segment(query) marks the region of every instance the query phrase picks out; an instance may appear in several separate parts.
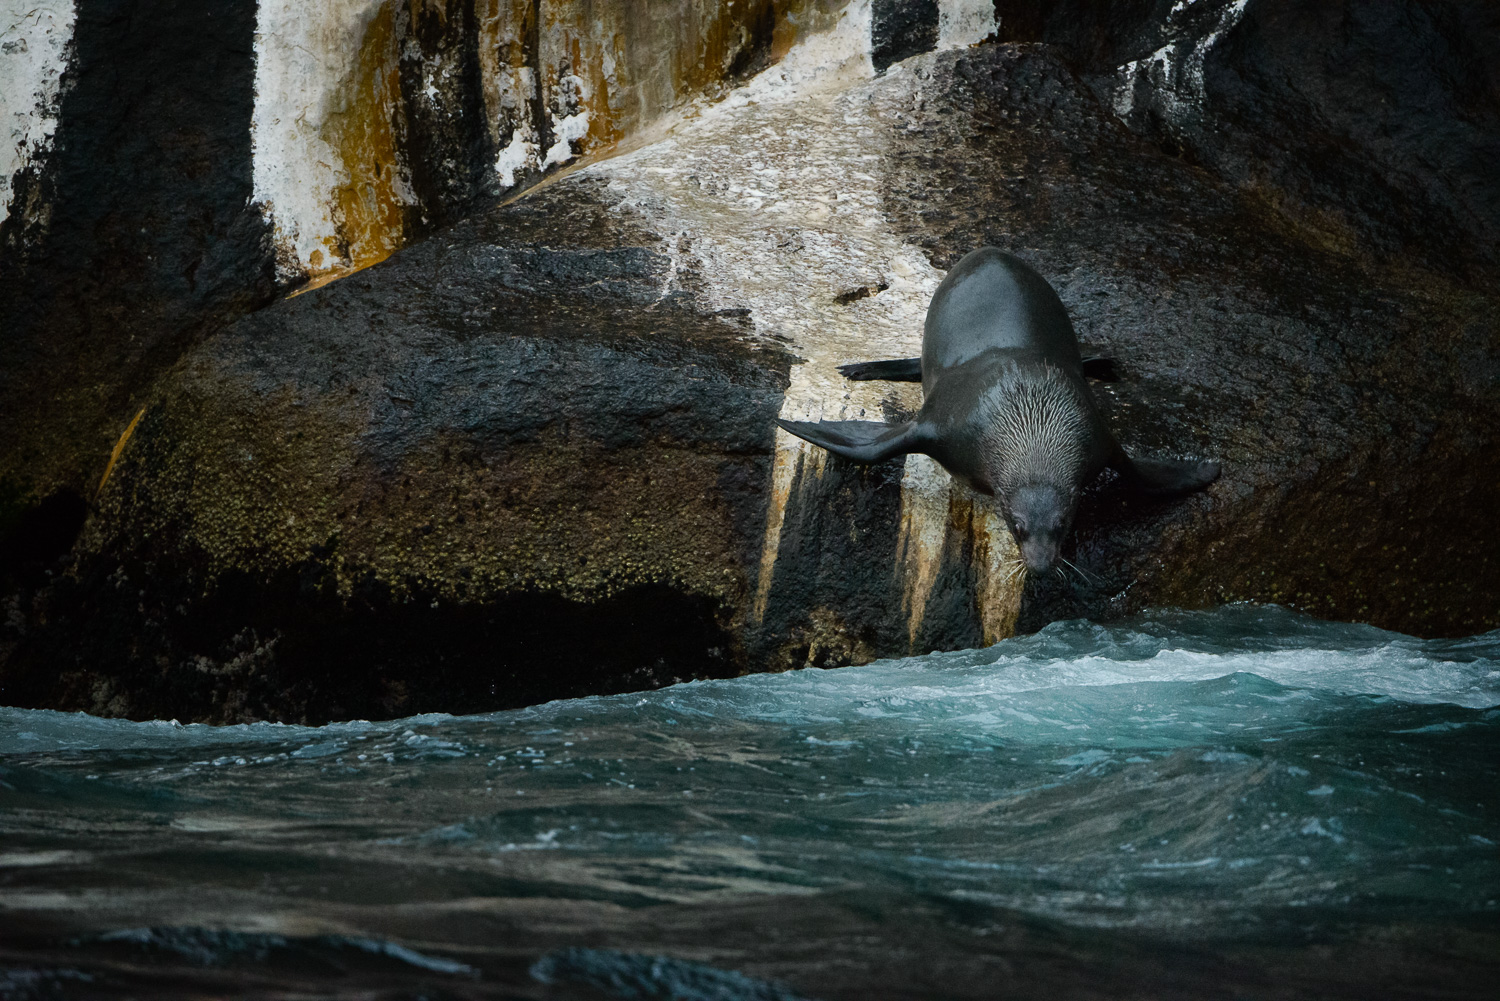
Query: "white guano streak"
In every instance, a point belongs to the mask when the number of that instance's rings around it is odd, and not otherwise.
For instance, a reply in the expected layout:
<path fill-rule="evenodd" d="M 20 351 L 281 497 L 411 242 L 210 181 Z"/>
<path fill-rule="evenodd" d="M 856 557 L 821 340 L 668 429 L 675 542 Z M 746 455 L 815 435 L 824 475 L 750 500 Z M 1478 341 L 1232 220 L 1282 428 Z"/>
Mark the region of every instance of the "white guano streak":
<path fill-rule="evenodd" d="M 1133 111 L 1137 86 L 1143 80 L 1154 85 L 1164 118 L 1174 125 L 1182 125 L 1186 116 L 1201 109 L 1206 96 L 1203 69 L 1206 58 L 1222 37 L 1240 21 L 1250 0 L 1231 0 L 1216 11 L 1214 25 L 1196 44 L 1190 44 L 1185 34 L 1189 26 L 1183 23 L 1201 0 L 1180 0 L 1169 12 L 1165 28 L 1170 40 L 1147 57 L 1124 64 L 1118 70 L 1120 82 L 1113 95 L 1113 105 L 1117 115 L 1123 119 Z M 1189 46 L 1184 58 L 1181 52 L 1184 46 Z M 1154 69 L 1157 79 L 1151 80 Z"/>
<path fill-rule="evenodd" d="M 503 189 L 513 188 L 517 181 L 517 171 L 541 170 L 540 152 L 535 128 L 526 109 L 534 98 L 538 81 L 536 71 L 530 67 L 507 67 L 495 70 L 493 86 L 497 93 L 497 108 L 491 111 L 495 118 L 507 118 L 513 121 L 511 137 L 506 146 L 498 153 L 494 168 Z"/>
<path fill-rule="evenodd" d="M 997 31 L 998 25 L 993 0 L 941 0 L 939 7 L 939 32 L 937 46 L 938 51 L 969 46 L 979 43 Z"/>
<path fill-rule="evenodd" d="M 4 0 L 0 5 L 0 222 L 9 216 L 15 176 L 51 147 L 57 124 L 60 80 L 67 63 L 75 22 L 75 8 L 71 0 Z"/>
<path fill-rule="evenodd" d="M 326 0 L 311 4 L 289 0 L 263 0 L 258 7 L 255 38 L 255 103 L 251 119 L 253 195 L 273 224 L 278 253 L 278 273 L 284 281 L 312 270 L 315 251 L 325 268 L 338 259 L 338 238 L 333 210 L 336 189 L 350 180 L 340 153 L 323 140 L 323 127 L 332 116 L 348 111 L 349 83 L 357 68 L 366 29 L 387 0 Z"/>
<path fill-rule="evenodd" d="M 881 419 L 881 400 L 894 395 L 910 410 L 921 405 L 920 390 L 914 384 L 848 383 L 835 369 L 842 362 L 918 355 L 926 306 L 942 277 L 920 251 L 891 232 L 882 212 L 878 177 L 882 151 L 896 112 L 910 109 L 918 83 L 898 65 L 876 81 L 869 55 L 869 3 L 851 3 L 833 31 L 801 41 L 784 60 L 695 117 L 683 116 L 651 145 L 587 167 L 586 172 L 606 178 L 624 207 L 644 214 L 657 230 L 692 248 L 711 308 L 749 308 L 758 336 L 783 339 L 800 360 L 792 366 L 780 416 L 789 419 Z M 952 491 L 968 494 L 926 456 L 908 456 L 903 477 L 900 556 L 910 634 L 915 638 L 944 551 Z M 828 454 L 778 429 L 763 552 L 750 615 L 759 621 L 766 611 L 783 526 L 794 483 L 818 481 Z M 843 306 L 835 300 L 842 292 L 883 284 L 888 287 Z M 996 519 L 999 538 L 1009 538 Z"/>

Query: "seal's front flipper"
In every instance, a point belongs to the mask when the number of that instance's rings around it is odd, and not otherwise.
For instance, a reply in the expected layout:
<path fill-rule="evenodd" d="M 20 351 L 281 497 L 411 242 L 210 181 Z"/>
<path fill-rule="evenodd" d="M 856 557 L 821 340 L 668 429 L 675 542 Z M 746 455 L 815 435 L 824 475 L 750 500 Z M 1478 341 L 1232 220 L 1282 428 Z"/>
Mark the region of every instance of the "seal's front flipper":
<path fill-rule="evenodd" d="M 1145 496 L 1153 498 L 1167 498 L 1181 496 L 1204 488 L 1219 477 L 1222 468 L 1218 463 L 1210 461 L 1155 459 L 1129 459 L 1121 454 L 1122 461 L 1116 463 L 1127 485 Z"/>
<path fill-rule="evenodd" d="M 1085 377 L 1105 382 L 1116 382 L 1121 379 L 1114 359 L 1106 356 L 1093 356 L 1082 359 L 1082 369 Z"/>
<path fill-rule="evenodd" d="M 839 370 L 844 376 L 852 381 L 881 381 L 920 382 L 922 377 L 921 370 L 921 358 L 912 358 L 855 363 L 839 366 Z"/>
<path fill-rule="evenodd" d="M 860 463 L 875 463 L 894 456 L 921 450 L 921 435 L 915 422 L 892 425 L 878 422 L 850 421 L 798 422 L 777 418 L 776 423 L 789 432 L 831 452 Z"/>

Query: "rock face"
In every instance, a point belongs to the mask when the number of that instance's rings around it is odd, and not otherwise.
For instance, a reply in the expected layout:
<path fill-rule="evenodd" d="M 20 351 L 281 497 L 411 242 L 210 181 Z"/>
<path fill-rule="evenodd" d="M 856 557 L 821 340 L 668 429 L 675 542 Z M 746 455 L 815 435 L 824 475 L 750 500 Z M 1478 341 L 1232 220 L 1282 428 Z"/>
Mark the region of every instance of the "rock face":
<path fill-rule="evenodd" d="M 1500 625 L 1500 547 L 1488 525 L 1500 495 L 1495 222 L 1485 53 L 1463 54 L 1487 16 L 1480 5 L 1280 6 L 1203 1 L 1138 10 L 1083 3 L 998 11 L 1003 41 L 972 45 L 996 24 L 970 4 L 851 4 L 724 100 L 660 124 L 651 137 L 508 201 L 494 202 L 371 268 L 256 311 L 198 342 L 142 396 L 65 574 L 13 597 L 0 695 L 7 703 L 219 720 L 468 711 L 706 675 L 858 661 L 915 650 L 976 645 L 1068 615 L 1111 616 L 1149 605 L 1264 600 L 1421 634 L 1462 634 Z M 917 386 L 844 382 L 837 363 L 917 354 L 925 305 L 946 267 L 985 243 L 1020 253 L 1057 287 L 1084 342 L 1115 357 L 1123 379 L 1095 389 L 1127 450 L 1222 459 L 1226 473 L 1208 492 L 1164 506 L 1131 505 L 1107 479 L 1089 492 L 1069 555 L 1076 574 L 1024 583 L 1007 575 L 1014 545 L 993 511 L 922 456 L 856 468 L 776 431 L 770 418 L 898 417 L 921 404 Z M 1374 112 L 1383 61 L 1415 82 Z"/>
<path fill-rule="evenodd" d="M 0 29 L 0 304 L 0 535 L 44 498 L 75 507 L 96 488 L 111 450 L 157 378 L 207 333 L 294 287 L 351 273 L 466 216 L 475 205 L 525 188 L 575 161 L 613 148 L 690 99 L 720 90 L 758 69 L 837 15 L 840 0 L 743 0 L 730 6 L 710 0 L 601 4 L 543 0 L 333 0 L 323 4 L 240 0 L 208 6 L 170 0 L 40 0 Z"/>
<path fill-rule="evenodd" d="M 733 673 L 745 658 L 726 626 L 758 533 L 771 431 L 789 361 L 784 351 L 745 340 L 745 318 L 696 312 L 685 293 L 667 289 L 672 264 L 656 240 L 590 197 L 599 186 L 582 179 L 457 226 L 374 269 L 254 313 L 192 352 L 147 407 L 116 464 L 82 546 L 106 559 L 68 583 L 73 635 L 44 662 L 73 658 L 87 669 L 64 673 L 65 701 L 99 700 L 116 711 L 301 717 L 385 715 L 448 705 L 508 704 L 628 686 L 647 687 L 702 672 Z M 118 595 L 136 608 L 120 617 Z"/>
<path fill-rule="evenodd" d="M 11 197 L 0 218 L 0 532 L 9 533 L 25 510 L 44 497 L 80 510 L 98 480 L 111 448 L 153 379 L 221 320 L 267 302 L 273 293 L 271 250 L 265 223 L 251 203 L 251 136 L 254 8 L 247 4 L 200 5 L 99 0 L 40 4 L 19 22 L 47 27 L 45 48 L 34 34 L 0 40 L 0 65 L 31 59 L 38 75 L 5 92 L 9 124 L 32 135 L 8 180 Z M 79 522 L 61 536 L 64 551 Z M 202 66 L 205 51 L 216 57 L 211 67 Z"/>
<path fill-rule="evenodd" d="M 1489 166 L 1500 153 L 1500 97 L 1494 40 L 1500 33 L 1500 10 L 1485 2 L 1272 3 L 1231 0 L 1147 4 L 1147 16 L 1084 0 L 1043 5 L 1002 1 L 996 4 L 1005 41 L 1050 43 L 1065 55 L 1100 101 L 1137 132 L 1262 198 L 1334 249 L 1387 259 L 1406 255 L 1469 282 L 1500 262 L 1500 176 Z"/>

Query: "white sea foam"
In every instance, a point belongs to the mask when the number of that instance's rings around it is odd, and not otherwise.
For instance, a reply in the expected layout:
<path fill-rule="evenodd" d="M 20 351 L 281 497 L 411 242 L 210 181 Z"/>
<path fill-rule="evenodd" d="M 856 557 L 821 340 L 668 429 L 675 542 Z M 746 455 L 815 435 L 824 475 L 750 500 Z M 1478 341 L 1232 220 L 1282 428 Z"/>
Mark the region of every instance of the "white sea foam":
<path fill-rule="evenodd" d="M 731 718 L 816 727 L 882 719 L 961 729 L 1037 728 L 1036 740 L 1051 740 L 1057 727 L 1135 726 L 1155 713 L 1172 713 L 1194 694 L 1173 688 L 1221 681 L 1234 689 L 1233 703 L 1283 715 L 1321 711 L 1333 697 L 1368 696 L 1415 705 L 1449 704 L 1473 710 L 1500 706 L 1500 632 L 1458 640 L 1422 640 L 1358 625 L 1322 622 L 1280 609 L 1239 606 L 1208 612 L 1165 612 L 1110 626 L 1079 621 L 1056 623 L 1036 634 L 1005 641 L 987 649 L 930 654 L 828 671 L 812 670 L 690 683 L 653 692 L 572 700 L 482 717 L 501 729 L 566 718 L 632 718 L 666 714 L 686 718 Z M 0 709 L 0 754 L 163 748 L 185 749 L 268 743 L 299 761 L 343 754 L 354 740 L 391 738 L 405 754 L 462 755 L 462 745 L 426 736 L 428 729 L 467 725 L 464 718 L 435 714 L 384 722 L 348 721 L 313 728 L 265 722 L 221 727 L 162 721 L 136 722 L 41 710 Z M 1238 711 L 1216 713 L 1199 705 L 1204 725 L 1228 727 Z M 837 746 L 848 739 L 833 731 L 808 736 L 814 745 Z M 1198 695 L 1223 699 L 1223 693 L 1203 689 Z"/>

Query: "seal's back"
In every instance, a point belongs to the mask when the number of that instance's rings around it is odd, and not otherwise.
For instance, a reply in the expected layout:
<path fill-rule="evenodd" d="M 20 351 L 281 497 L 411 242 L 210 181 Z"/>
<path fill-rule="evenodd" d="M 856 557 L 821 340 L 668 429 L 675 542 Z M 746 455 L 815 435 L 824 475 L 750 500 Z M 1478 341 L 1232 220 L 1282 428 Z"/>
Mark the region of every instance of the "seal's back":
<path fill-rule="evenodd" d="M 1034 352 L 1067 372 L 1081 375 L 1082 364 L 1074 331 L 1063 304 L 1046 280 L 1021 259 L 991 246 L 969 252 L 947 275 L 935 293 L 928 310 L 924 330 L 921 371 L 925 382 L 993 348 Z"/>

